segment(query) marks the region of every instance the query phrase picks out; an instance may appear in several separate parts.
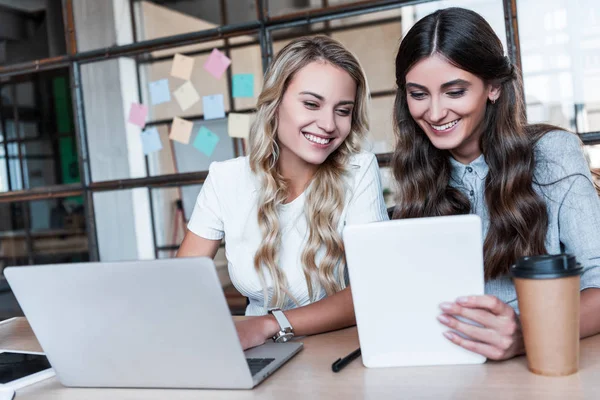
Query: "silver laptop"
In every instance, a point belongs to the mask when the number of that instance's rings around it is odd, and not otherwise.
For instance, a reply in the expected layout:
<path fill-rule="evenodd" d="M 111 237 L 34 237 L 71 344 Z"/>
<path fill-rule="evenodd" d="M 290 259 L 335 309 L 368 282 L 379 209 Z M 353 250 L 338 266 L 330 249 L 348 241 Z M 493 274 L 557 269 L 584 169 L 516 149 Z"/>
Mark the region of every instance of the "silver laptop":
<path fill-rule="evenodd" d="M 454 301 L 459 296 L 480 295 L 484 293 L 482 225 L 479 217 L 474 215 L 454 216 L 397 220 L 377 223 L 346 226 L 343 235 L 363 362 L 366 367 L 420 366 L 425 365 L 471 364 L 482 363 L 486 358 L 457 346 L 442 335 L 449 329 L 436 320 L 441 313 L 439 303 Z"/>
<path fill-rule="evenodd" d="M 35 334 L 62 384 L 75 387 L 200 388 L 231 389 L 248 389 L 254 387 L 302 349 L 302 343 L 292 342 L 279 345 L 269 340 L 266 344 L 243 352 L 212 260 L 208 258 L 182 258 L 145 261 L 62 264 L 5 268 L 4 273 Z"/>

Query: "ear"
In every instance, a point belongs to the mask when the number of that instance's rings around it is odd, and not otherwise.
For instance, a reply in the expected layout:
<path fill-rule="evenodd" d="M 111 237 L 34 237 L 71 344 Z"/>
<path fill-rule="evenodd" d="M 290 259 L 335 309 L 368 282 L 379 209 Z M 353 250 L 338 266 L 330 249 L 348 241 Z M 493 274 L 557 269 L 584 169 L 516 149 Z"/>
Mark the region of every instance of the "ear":
<path fill-rule="evenodd" d="M 499 85 L 489 85 L 488 94 L 488 98 L 493 104 L 498 99 L 501 93 L 501 86 Z"/>

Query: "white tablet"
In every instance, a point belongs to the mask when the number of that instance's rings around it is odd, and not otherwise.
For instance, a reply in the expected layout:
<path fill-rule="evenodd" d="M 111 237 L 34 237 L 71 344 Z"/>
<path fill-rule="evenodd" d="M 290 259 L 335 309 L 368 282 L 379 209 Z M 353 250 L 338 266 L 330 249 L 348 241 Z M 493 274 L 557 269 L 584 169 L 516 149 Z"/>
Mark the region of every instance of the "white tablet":
<path fill-rule="evenodd" d="M 9 350 L 4 350 L 0 349 L 0 386 L 6 386 L 16 390 L 40 381 L 51 377 L 55 375 L 54 371 L 51 367 L 44 353 Z"/>
<path fill-rule="evenodd" d="M 484 294 L 484 283 L 482 227 L 480 217 L 472 215 L 396 220 L 376 223 L 346 226 L 343 236 L 364 366 L 375 367 L 467 364 L 483 363 L 486 358 L 455 345 L 442 335 L 448 328 L 437 321 L 437 316 L 441 314 L 440 303 L 454 300 L 461 296 Z"/>

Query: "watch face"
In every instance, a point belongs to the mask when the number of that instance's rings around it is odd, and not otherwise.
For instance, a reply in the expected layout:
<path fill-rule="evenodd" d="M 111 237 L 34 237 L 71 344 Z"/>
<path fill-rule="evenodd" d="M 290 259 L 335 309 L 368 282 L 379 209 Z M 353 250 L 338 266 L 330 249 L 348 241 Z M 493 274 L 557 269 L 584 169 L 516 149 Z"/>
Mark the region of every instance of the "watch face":
<path fill-rule="evenodd" d="M 277 343 L 284 343 L 290 340 L 294 337 L 294 334 L 292 333 L 285 333 L 278 337 L 276 340 Z"/>

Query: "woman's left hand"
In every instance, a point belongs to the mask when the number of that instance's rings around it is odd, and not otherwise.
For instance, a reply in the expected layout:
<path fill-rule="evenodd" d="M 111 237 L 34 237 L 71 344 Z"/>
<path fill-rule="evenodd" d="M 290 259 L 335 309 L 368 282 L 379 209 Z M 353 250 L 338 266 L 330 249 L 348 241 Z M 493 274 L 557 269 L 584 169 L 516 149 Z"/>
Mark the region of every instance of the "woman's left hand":
<path fill-rule="evenodd" d="M 466 349 L 484 356 L 492 360 L 505 360 L 524 353 L 524 345 L 520 323 L 517 315 L 512 308 L 493 295 L 461 297 L 452 303 L 442 303 L 440 307 L 444 313 L 438 317 L 439 321 L 446 326 L 471 338 L 466 340 L 455 332 L 445 332 L 444 336 L 454 343 Z M 457 317 L 462 317 L 480 324 L 481 326 L 473 325 L 467 322 L 460 321 Z"/>
<path fill-rule="evenodd" d="M 267 339 L 275 335 L 279 328 L 275 319 L 269 315 L 266 316 L 250 317 L 235 322 L 236 329 L 243 349 L 244 350 L 264 344 Z"/>

